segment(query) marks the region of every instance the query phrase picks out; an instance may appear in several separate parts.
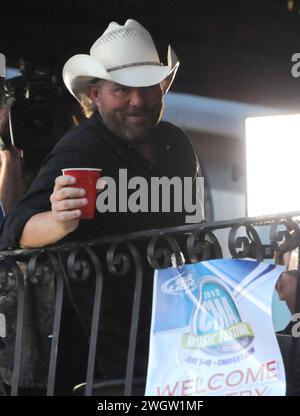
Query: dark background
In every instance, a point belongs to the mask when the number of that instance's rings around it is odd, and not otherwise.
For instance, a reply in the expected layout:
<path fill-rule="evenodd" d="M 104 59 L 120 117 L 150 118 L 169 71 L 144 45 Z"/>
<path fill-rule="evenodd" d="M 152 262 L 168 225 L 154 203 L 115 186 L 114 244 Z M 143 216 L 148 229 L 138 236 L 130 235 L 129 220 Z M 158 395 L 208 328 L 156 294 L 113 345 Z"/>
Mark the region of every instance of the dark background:
<path fill-rule="evenodd" d="M 1 5 L 1 22 L 0 51 L 6 55 L 8 65 L 17 67 L 20 57 L 37 68 L 48 68 L 60 77 L 62 66 L 69 57 L 77 53 L 88 53 L 90 47 L 106 28 L 109 22 L 114 20 L 123 25 L 128 17 L 136 19 L 150 31 L 158 45 L 162 60 L 166 61 L 166 51 L 169 41 L 182 62 L 172 90 L 193 94 L 296 109 L 300 106 L 300 78 L 294 78 L 291 74 L 291 58 L 293 54 L 300 51 L 300 1 L 274 0 L 205 0 L 122 0 L 77 0 L 27 1 L 11 0 L 5 5 Z"/>

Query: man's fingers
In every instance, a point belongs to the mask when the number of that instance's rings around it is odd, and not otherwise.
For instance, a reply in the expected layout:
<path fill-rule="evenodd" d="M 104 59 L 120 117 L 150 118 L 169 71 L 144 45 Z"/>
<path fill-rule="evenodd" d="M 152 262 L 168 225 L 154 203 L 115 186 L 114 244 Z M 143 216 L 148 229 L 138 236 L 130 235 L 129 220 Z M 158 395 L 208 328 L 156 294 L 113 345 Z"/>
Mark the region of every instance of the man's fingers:
<path fill-rule="evenodd" d="M 64 211 L 77 209 L 82 207 L 86 205 L 87 203 L 87 199 L 85 198 L 77 198 L 75 199 L 69 199 L 59 200 L 61 201 L 54 200 L 52 203 L 52 211 L 56 211 L 56 212 L 60 211 Z"/>
<path fill-rule="evenodd" d="M 74 177 L 66 175 L 62 175 L 62 176 L 57 177 L 55 181 L 55 186 L 52 194 L 50 198 L 51 202 L 56 201 L 73 198 L 79 198 L 84 196 L 85 194 L 85 190 L 81 188 L 71 187 L 76 183 L 76 179 Z"/>
<path fill-rule="evenodd" d="M 68 175 L 62 175 L 57 177 L 56 176 L 55 183 L 55 188 L 60 188 L 69 185 L 73 186 L 76 182 L 76 178 L 72 176 Z"/>
<path fill-rule="evenodd" d="M 70 221 L 75 219 L 79 219 L 81 215 L 81 211 L 79 210 L 73 210 L 71 211 L 65 211 L 59 212 L 59 211 L 54 213 L 55 219 L 58 221 Z"/>
<path fill-rule="evenodd" d="M 54 190 L 54 191 L 50 198 L 51 202 L 58 201 L 60 201 L 68 199 L 81 198 L 85 196 L 85 190 L 80 188 L 71 188 L 65 187 L 58 190 Z"/>
<path fill-rule="evenodd" d="M 84 189 L 78 188 L 71 186 L 76 183 L 76 179 L 74 177 L 67 175 L 62 175 L 56 178 L 53 192 L 50 197 L 52 213 L 57 221 L 69 221 L 78 219 L 79 221 L 81 214 L 80 208 L 87 204 L 87 198 L 84 197 L 86 193 Z"/>

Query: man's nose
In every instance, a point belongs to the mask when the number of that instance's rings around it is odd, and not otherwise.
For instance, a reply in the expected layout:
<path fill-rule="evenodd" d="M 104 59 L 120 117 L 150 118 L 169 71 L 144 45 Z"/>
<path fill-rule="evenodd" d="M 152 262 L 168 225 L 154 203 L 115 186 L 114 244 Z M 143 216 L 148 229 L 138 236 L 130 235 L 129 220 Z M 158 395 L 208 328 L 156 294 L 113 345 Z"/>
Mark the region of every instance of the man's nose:
<path fill-rule="evenodd" d="M 131 92 L 130 99 L 130 104 L 133 106 L 139 107 L 144 105 L 146 101 L 146 97 L 144 92 L 142 88 L 133 88 Z"/>

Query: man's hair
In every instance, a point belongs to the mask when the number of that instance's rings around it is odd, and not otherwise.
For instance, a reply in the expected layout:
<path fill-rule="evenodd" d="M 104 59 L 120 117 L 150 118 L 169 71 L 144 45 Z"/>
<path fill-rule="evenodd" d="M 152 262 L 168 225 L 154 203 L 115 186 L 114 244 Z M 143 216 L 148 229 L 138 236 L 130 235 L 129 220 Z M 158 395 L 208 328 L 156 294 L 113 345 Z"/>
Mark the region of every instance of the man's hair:
<path fill-rule="evenodd" d="M 91 98 L 89 93 L 87 94 L 81 94 L 80 97 L 80 103 L 83 109 L 84 114 L 87 118 L 91 117 L 95 110 L 96 110 L 96 106 L 92 99 Z M 90 86 L 94 86 L 99 87 L 103 84 L 104 80 L 99 78 L 95 78 L 88 83 L 88 90 Z"/>

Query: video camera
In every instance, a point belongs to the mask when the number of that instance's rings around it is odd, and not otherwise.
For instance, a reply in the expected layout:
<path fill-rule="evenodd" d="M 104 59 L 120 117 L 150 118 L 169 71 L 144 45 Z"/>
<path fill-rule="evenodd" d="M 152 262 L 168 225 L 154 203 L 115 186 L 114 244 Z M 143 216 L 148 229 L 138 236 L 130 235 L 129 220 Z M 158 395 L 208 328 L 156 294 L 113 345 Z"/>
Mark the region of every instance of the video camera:
<path fill-rule="evenodd" d="M 23 150 L 24 166 L 37 171 L 42 161 L 60 139 L 73 125 L 72 116 L 74 113 L 74 104 L 70 101 L 68 96 L 64 94 L 61 86 L 55 77 L 47 71 L 38 71 L 23 64 L 20 70 L 21 75 L 8 79 L 3 79 L 2 93 L 0 89 L 0 103 L 5 103 L 9 98 L 13 98 L 14 102 L 10 110 L 10 122 L 1 136 L 2 142 L 2 148 L 8 148 L 13 144 Z"/>

